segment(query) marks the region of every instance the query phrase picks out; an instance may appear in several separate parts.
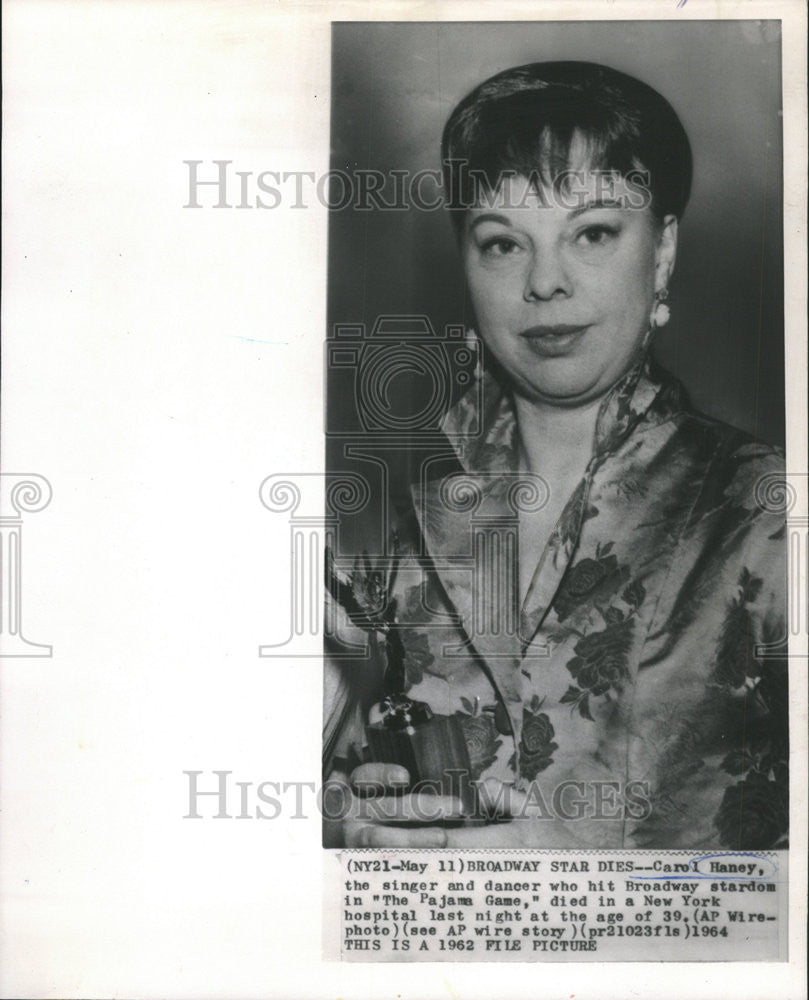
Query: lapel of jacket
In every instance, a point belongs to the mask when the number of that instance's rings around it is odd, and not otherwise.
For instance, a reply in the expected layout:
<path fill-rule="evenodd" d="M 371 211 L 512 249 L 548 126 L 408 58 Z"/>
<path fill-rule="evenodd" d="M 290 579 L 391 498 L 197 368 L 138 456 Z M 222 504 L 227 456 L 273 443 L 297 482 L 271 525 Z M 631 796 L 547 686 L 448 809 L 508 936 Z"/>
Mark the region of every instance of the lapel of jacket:
<path fill-rule="evenodd" d="M 552 533 L 535 569 L 520 611 L 520 635 L 523 654 L 527 650 L 545 618 L 566 571 L 576 547 L 581 530 L 589 508 L 589 495 L 592 478 L 589 470 L 568 501 Z"/>
<path fill-rule="evenodd" d="M 613 455 L 643 419 L 657 421 L 665 418 L 681 404 L 678 383 L 669 379 L 666 392 L 661 392 L 661 373 L 644 357 L 616 384 L 601 404 L 595 431 L 592 456 L 584 476 L 565 507 L 535 570 L 520 612 L 520 633 L 523 651 L 527 649 L 545 619 L 568 567 L 576 551 L 584 522 L 595 513 L 589 501 L 593 478 L 602 465 Z"/>
<path fill-rule="evenodd" d="M 459 615 L 464 638 L 455 655 L 477 655 L 507 705 L 515 705 L 515 716 L 521 700 L 519 664 L 521 655 L 518 627 L 517 519 L 513 504 L 514 490 L 520 489 L 514 476 L 516 429 L 507 399 L 489 374 L 483 376 L 482 392 L 462 399 L 444 420 L 443 429 L 455 451 L 458 461 L 448 474 L 443 462 L 425 463 L 420 482 L 411 489 L 413 501 L 426 553 L 450 603 Z M 465 433 L 470 426 L 482 427 L 482 433 L 472 438 Z M 475 413 L 469 400 L 479 400 Z M 519 733 L 519 719 L 514 731 Z"/>
<path fill-rule="evenodd" d="M 517 594 L 516 523 L 495 479 L 461 472 L 413 487 L 412 494 L 426 552 L 447 598 L 458 614 L 464 639 L 462 644 L 447 644 L 444 655 L 469 657 L 470 652 L 479 658 L 507 703 L 520 700 L 519 667 L 521 652 L 518 633 Z"/>
<path fill-rule="evenodd" d="M 425 463 L 420 481 L 411 491 L 425 549 L 446 596 L 459 615 L 465 639 L 464 655 L 476 654 L 506 702 L 517 737 L 521 729 L 521 662 L 546 616 L 565 573 L 574 556 L 584 521 L 592 515 L 588 497 L 594 474 L 651 409 L 661 387 L 645 359 L 631 369 L 602 402 L 595 432 L 592 457 L 584 477 L 566 506 L 537 565 L 522 607 L 518 609 L 518 505 L 532 489 L 531 477 L 518 474 L 516 421 L 510 400 L 490 375 L 484 376 L 482 413 L 473 412 L 483 433 L 475 439 L 464 439 L 464 431 L 472 421 L 472 405 L 466 396 L 446 417 L 443 428 L 460 462 L 448 474 L 440 463 Z M 542 656 L 542 650 L 532 649 L 530 653 Z"/>

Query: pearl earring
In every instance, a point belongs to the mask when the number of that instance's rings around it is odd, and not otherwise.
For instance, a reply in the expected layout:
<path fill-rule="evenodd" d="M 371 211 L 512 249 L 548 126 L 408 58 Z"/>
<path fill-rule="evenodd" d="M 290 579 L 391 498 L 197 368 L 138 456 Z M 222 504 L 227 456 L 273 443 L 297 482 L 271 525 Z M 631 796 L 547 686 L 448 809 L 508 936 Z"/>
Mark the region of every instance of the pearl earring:
<path fill-rule="evenodd" d="M 476 380 L 480 380 L 483 376 L 484 372 L 482 356 L 482 346 L 479 338 L 476 332 L 472 327 L 467 327 L 464 334 L 464 339 L 467 346 L 473 354 L 477 358 L 473 374 L 473 376 Z"/>
<path fill-rule="evenodd" d="M 664 288 L 655 293 L 655 303 L 651 312 L 650 323 L 652 330 L 663 326 L 670 320 L 670 309 L 666 302 L 668 298 L 668 290 Z"/>

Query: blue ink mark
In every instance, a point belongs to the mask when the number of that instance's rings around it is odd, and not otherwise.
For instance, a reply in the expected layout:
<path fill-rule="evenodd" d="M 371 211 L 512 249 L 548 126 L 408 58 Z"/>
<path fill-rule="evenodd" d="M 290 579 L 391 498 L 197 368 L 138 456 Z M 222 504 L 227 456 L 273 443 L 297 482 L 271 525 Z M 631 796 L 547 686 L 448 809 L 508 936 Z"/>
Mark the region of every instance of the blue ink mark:
<path fill-rule="evenodd" d="M 276 341 L 251 338 L 236 335 L 232 335 L 233 339 L 238 339 L 247 342 L 275 345 L 288 345 L 288 341 Z"/>
<path fill-rule="evenodd" d="M 757 853 L 735 852 L 727 852 L 705 855 L 692 859 L 692 864 L 700 877 L 711 878 L 719 877 L 729 880 L 758 880 L 771 881 L 778 870 L 778 866 L 774 860 Z M 703 873 L 699 867 L 700 863 L 723 858 L 733 858 L 735 863 L 754 865 L 758 871 L 757 875 L 751 873 L 727 874 L 718 871 L 710 874 Z M 745 859 L 754 859 L 752 862 Z M 761 863 L 755 866 L 755 862 Z"/>
<path fill-rule="evenodd" d="M 761 854 L 745 852 L 724 852 L 692 857 L 688 862 L 689 869 L 685 872 L 672 871 L 664 874 L 650 873 L 627 874 L 628 879 L 653 880 L 704 879 L 734 881 L 773 881 L 778 869 L 776 861 Z M 701 863 L 724 858 L 732 858 L 736 864 L 754 865 L 758 873 L 743 873 L 705 872 L 699 867 Z"/>

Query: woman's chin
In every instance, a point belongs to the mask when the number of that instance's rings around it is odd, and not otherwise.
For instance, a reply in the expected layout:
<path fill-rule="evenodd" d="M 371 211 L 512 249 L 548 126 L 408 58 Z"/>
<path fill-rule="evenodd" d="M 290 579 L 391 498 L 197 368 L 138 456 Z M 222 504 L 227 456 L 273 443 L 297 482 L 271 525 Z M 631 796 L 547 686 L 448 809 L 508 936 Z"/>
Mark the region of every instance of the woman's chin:
<path fill-rule="evenodd" d="M 545 378 L 528 380 L 524 377 L 514 384 L 515 392 L 527 400 L 538 405 L 570 408 L 587 405 L 603 397 L 613 382 L 607 380 L 603 386 L 602 381 L 597 375 L 588 376 L 580 375 L 575 378 Z"/>

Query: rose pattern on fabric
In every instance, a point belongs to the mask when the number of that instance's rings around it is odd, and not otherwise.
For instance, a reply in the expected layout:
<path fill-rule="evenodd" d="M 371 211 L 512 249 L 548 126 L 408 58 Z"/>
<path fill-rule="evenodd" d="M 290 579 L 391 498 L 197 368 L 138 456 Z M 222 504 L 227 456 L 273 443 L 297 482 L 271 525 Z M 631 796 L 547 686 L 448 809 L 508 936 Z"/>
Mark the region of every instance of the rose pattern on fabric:
<path fill-rule="evenodd" d="M 553 761 L 553 754 L 558 748 L 558 744 L 554 741 L 555 731 L 547 713 L 541 711 L 545 700 L 535 694 L 528 705 L 523 707 L 523 723 L 518 755 L 520 777 L 532 782 L 536 775 L 550 766 Z"/>
<path fill-rule="evenodd" d="M 634 636 L 634 619 L 646 596 L 644 586 L 638 580 L 628 583 L 619 595 L 615 593 L 629 578 L 629 567 L 620 565 L 612 551 L 612 542 L 598 549 L 596 559 L 582 559 L 574 566 L 560 589 L 562 608 L 565 613 L 585 597 L 601 619 L 603 626 L 582 634 L 569 628 L 579 638 L 573 647 L 574 657 L 565 664 L 575 683 L 569 687 L 561 699 L 561 704 L 570 704 L 583 718 L 593 721 L 590 699 L 603 696 L 611 691 L 619 696 L 629 675 L 629 658 Z M 558 642 L 565 630 L 553 634 Z M 559 594 L 554 605 L 558 616 Z"/>
<path fill-rule="evenodd" d="M 787 783 L 773 778 L 754 770 L 743 780 L 726 789 L 715 821 L 722 844 L 735 849 L 762 850 L 784 845 L 789 817 Z"/>
<path fill-rule="evenodd" d="M 399 629 L 399 634 L 404 650 L 404 658 L 406 678 L 406 689 L 408 690 L 414 685 L 421 683 L 425 672 L 436 659 L 430 649 L 427 633 L 410 627 Z"/>
<path fill-rule="evenodd" d="M 617 558 L 612 552 L 613 542 L 598 547 L 595 558 L 585 557 L 569 568 L 554 599 L 553 606 L 559 621 L 563 622 L 579 608 L 591 605 L 597 606 L 610 599 L 629 579 L 629 567 L 619 565 Z"/>
<path fill-rule="evenodd" d="M 748 606 L 755 601 L 763 585 L 763 581 L 750 574 L 746 567 L 741 570 L 738 586 L 738 594 L 728 606 L 717 648 L 714 676 L 717 681 L 732 688 L 740 688 L 748 677 L 756 678 L 760 673 L 760 666 L 751 649 L 749 638 L 753 631 Z"/>
<path fill-rule="evenodd" d="M 674 379 L 647 369 L 634 390 L 631 377 L 601 411 L 590 468 L 568 501 L 537 568 L 534 603 L 515 610 L 529 626 L 512 646 L 494 636 L 475 646 L 474 575 L 464 569 L 470 557 L 470 520 L 421 502 L 432 495 L 425 487 L 412 495 L 416 528 L 396 591 L 409 694 L 461 719 L 476 776 L 523 784 L 542 774 L 545 781 L 648 780 L 651 816 L 570 831 L 587 847 L 708 847 L 751 850 L 785 844 L 787 812 L 787 664 L 756 653 L 785 634 L 785 517 L 755 503 L 755 483 L 783 468 L 777 450 L 749 443 L 743 434 L 693 412 Z M 506 399 L 487 407 L 481 435 L 454 449 L 458 460 L 468 474 L 517 473 L 513 451 L 515 418 Z M 501 494 L 504 519 L 511 515 L 505 482 L 489 490 L 487 515 L 497 511 Z M 513 729 L 498 731 L 485 705 L 508 705 Z M 479 415 L 470 398 L 448 430 L 462 442 L 468 414 Z M 366 570 L 370 602 L 382 583 Z M 419 577 L 422 589 L 406 585 Z"/>
<path fill-rule="evenodd" d="M 742 776 L 742 780 L 727 788 L 714 820 L 722 845 L 735 848 L 765 849 L 783 845 L 788 828 L 788 671 L 786 658 L 759 659 L 747 639 L 753 626 L 749 606 L 755 602 L 763 587 L 763 581 L 744 567 L 740 573 L 736 596 L 728 605 L 717 648 L 712 677 L 717 685 L 736 691 L 743 689 L 743 700 L 738 713 L 744 717 L 745 742 L 729 751 L 721 762 L 722 770 L 733 776 Z M 764 638 L 772 643 L 779 636 L 770 636 L 765 632 Z"/>
<path fill-rule="evenodd" d="M 486 769 L 491 766 L 497 756 L 497 752 L 502 745 L 502 740 L 498 738 L 497 730 L 492 716 L 480 712 L 479 700 L 474 703 L 464 696 L 460 698 L 464 710 L 455 712 L 461 724 L 469 753 L 472 771 L 471 776 L 472 780 L 477 780 Z"/>
<path fill-rule="evenodd" d="M 361 556 L 355 558 L 353 568 L 349 575 L 349 583 L 354 596 L 366 612 L 370 615 L 380 616 L 385 610 L 389 597 L 389 582 L 385 567 L 371 562 L 368 552 L 364 550 Z"/>
<path fill-rule="evenodd" d="M 572 704 L 584 719 L 594 720 L 590 710 L 590 697 L 600 697 L 611 690 L 617 693 L 622 692 L 624 681 L 629 677 L 628 658 L 633 638 L 633 623 L 630 617 L 609 624 L 602 630 L 591 632 L 580 639 L 574 647 L 575 656 L 566 664 L 576 684 L 570 686 L 561 699 L 562 704 Z"/>
<path fill-rule="evenodd" d="M 586 491 L 586 482 L 582 481 L 577 488 L 563 511 L 553 534 L 556 543 L 560 549 L 564 549 L 574 543 L 583 524 L 598 515 L 598 508 L 588 501 L 584 502 Z"/>

